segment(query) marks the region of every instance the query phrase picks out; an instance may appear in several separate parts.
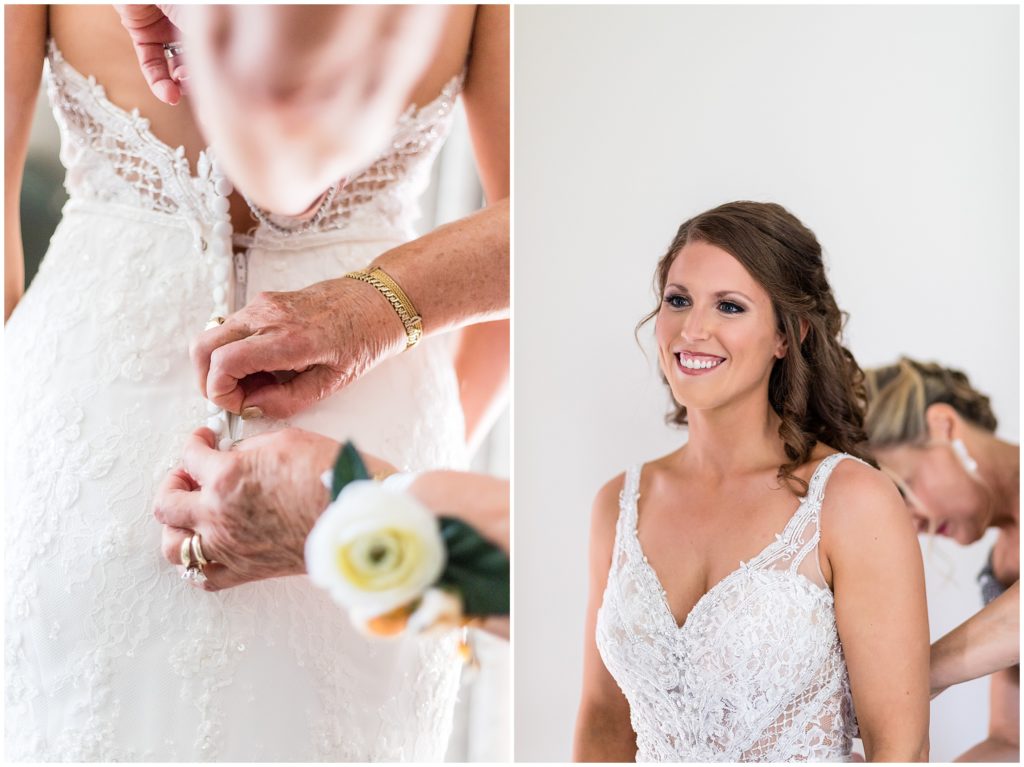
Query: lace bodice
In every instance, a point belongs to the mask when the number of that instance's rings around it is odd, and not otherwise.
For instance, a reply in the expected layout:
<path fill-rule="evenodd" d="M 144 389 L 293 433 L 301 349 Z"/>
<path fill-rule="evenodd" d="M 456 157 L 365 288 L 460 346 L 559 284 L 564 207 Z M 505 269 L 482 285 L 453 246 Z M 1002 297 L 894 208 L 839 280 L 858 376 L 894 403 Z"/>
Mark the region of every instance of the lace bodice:
<path fill-rule="evenodd" d="M 217 196 L 210 181 L 208 151 L 200 158 L 196 176 L 192 176 L 183 146 L 173 150 L 150 133 L 148 120 L 135 109 L 128 113 L 107 100 L 104 88 L 91 76 L 85 77 L 65 61 L 55 42 L 50 39 L 45 69 L 48 92 L 62 136 L 61 161 L 67 169 L 65 187 L 72 198 L 123 204 L 160 213 L 177 214 L 212 228 L 218 218 L 210 212 Z M 357 221 L 368 225 L 377 232 L 385 225 L 395 231 L 407 231 L 418 215 L 417 199 L 428 184 L 431 165 L 450 129 L 452 112 L 464 78 L 461 74 L 451 79 L 436 99 L 420 108 L 412 106 L 400 117 L 384 151 L 373 162 L 341 184 L 312 232 L 333 232 Z M 261 236 L 274 238 L 272 227 L 262 227 Z M 287 227 L 291 221 L 287 217 L 269 217 Z"/>
<path fill-rule="evenodd" d="M 628 470 L 621 496 L 612 563 L 597 620 L 597 644 L 603 661 L 627 698 L 638 747 L 637 761 L 831 761 L 848 759 L 856 729 L 848 676 L 836 627 L 833 600 L 817 563 L 820 512 L 828 475 L 847 454 L 834 454 L 824 459 L 813 474 L 807 494 L 786 526 L 767 547 L 720 581 L 697 602 L 681 627 L 677 625 L 660 581 L 644 555 L 637 533 L 640 465 Z"/>

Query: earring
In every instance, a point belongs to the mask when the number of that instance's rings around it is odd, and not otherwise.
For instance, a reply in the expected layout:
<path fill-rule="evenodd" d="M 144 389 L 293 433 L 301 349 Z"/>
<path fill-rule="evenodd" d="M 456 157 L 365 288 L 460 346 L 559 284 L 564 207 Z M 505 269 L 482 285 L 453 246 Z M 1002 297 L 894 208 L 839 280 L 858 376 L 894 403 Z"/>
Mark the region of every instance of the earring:
<path fill-rule="evenodd" d="M 976 473 L 977 467 L 977 463 L 969 454 L 964 443 L 960 438 L 952 440 L 951 445 L 954 452 L 968 473 L 972 474 Z"/>

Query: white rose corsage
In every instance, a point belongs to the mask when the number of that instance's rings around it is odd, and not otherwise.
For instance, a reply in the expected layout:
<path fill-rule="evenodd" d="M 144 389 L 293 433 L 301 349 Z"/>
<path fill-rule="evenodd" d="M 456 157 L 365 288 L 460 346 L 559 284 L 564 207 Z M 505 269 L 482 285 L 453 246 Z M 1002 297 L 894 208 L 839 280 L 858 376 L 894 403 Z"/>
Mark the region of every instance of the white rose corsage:
<path fill-rule="evenodd" d="M 342 450 L 331 479 L 333 501 L 322 514 L 307 539 L 304 551 L 308 574 L 314 583 L 329 591 L 333 599 L 348 612 L 355 625 L 372 636 L 393 636 L 403 632 L 466 625 L 466 615 L 508 614 L 508 557 L 461 521 L 438 517 L 403 489 L 408 482 L 378 482 L 367 479 L 367 472 L 355 448 L 349 442 Z"/>

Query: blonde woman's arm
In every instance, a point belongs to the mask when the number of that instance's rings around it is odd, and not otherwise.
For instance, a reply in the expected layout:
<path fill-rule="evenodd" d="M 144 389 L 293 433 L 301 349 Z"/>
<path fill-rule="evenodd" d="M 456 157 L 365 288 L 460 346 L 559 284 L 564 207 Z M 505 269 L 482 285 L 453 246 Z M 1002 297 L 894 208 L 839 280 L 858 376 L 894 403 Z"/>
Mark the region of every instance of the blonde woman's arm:
<path fill-rule="evenodd" d="M 1019 580 L 979 612 L 935 642 L 931 648 L 931 688 L 933 697 L 953 685 L 991 674 L 990 691 L 990 722 L 988 736 L 959 757 L 956 761 L 1019 761 L 1019 671 L 1016 667 L 1020 656 L 1019 633 Z"/>
<path fill-rule="evenodd" d="M 1019 631 L 1019 581 L 977 613 L 932 644 L 930 665 L 931 693 L 933 698 L 950 686 L 984 676 L 1018 664 L 1020 656 Z"/>
<path fill-rule="evenodd" d="M 590 549 L 590 591 L 587 612 L 583 658 L 584 662 L 582 692 L 575 728 L 573 759 L 580 762 L 635 762 L 637 749 L 636 737 L 631 725 L 628 702 L 601 659 L 595 640 L 597 610 L 601 604 L 611 562 L 619 504 L 618 500 L 625 478 L 621 475 L 602 487 L 595 500 L 592 515 Z"/>
<path fill-rule="evenodd" d="M 4 318 L 6 323 L 24 291 L 24 264 L 20 220 L 20 193 L 32 122 L 41 79 L 47 29 L 47 5 L 15 5 L 5 7 L 5 281 Z"/>
<path fill-rule="evenodd" d="M 896 488 L 882 473 L 852 460 L 837 465 L 826 489 L 821 521 L 822 567 L 826 577 L 831 576 L 837 625 L 848 668 L 854 704 L 867 761 L 928 761 L 929 692 L 928 679 L 929 639 L 923 565 L 915 529 Z"/>
<path fill-rule="evenodd" d="M 1003 669 L 992 674 L 990 688 L 990 714 L 989 731 L 986 738 L 955 759 L 956 762 L 1020 762 L 1020 716 L 1019 669 L 1015 667 Z"/>

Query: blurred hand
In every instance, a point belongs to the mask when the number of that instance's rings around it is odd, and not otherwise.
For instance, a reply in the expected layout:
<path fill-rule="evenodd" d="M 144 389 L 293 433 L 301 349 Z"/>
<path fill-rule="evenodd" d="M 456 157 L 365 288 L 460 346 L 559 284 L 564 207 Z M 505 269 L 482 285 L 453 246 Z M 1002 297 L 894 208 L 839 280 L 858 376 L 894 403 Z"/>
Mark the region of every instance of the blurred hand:
<path fill-rule="evenodd" d="M 164 44 L 182 41 L 183 34 L 177 23 L 181 22 L 182 12 L 176 5 L 114 5 L 123 25 L 131 38 L 142 72 L 153 94 L 161 101 L 175 106 L 185 93 L 181 80 L 187 80 L 188 74 L 178 56 L 171 62 L 165 55 Z"/>
<path fill-rule="evenodd" d="M 258 293 L 243 309 L 228 317 L 224 324 L 201 333 L 192 344 L 191 356 L 203 395 L 222 408 L 247 418 L 265 416 L 281 420 L 328 396 L 364 374 L 391 353 L 404 349 L 406 341 L 405 329 L 388 303 L 371 287 L 353 279 L 343 278 L 316 283 L 299 291 Z"/>
<path fill-rule="evenodd" d="M 184 448 L 182 468 L 171 472 L 161 484 L 154 501 L 154 516 L 163 525 L 162 552 L 168 561 L 180 565 L 181 542 L 195 532 L 200 535 L 203 554 L 211 563 L 204 568 L 206 590 L 214 591 L 257 580 L 305 573 L 304 543 L 315 522 L 329 502 L 329 494 L 319 477 L 333 466 L 341 445 L 325 436 L 296 429 L 286 429 L 241 440 L 231 451 L 217 451 L 213 432 L 204 428 L 195 431 Z M 383 471 L 394 472 L 394 466 L 366 454 L 361 455 L 371 474 Z"/>

